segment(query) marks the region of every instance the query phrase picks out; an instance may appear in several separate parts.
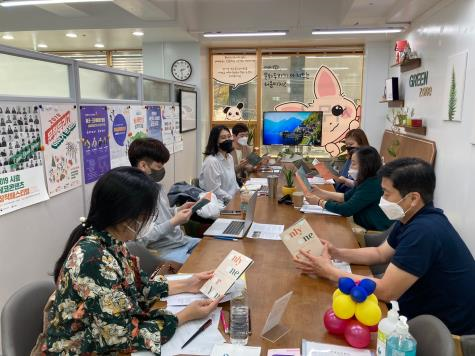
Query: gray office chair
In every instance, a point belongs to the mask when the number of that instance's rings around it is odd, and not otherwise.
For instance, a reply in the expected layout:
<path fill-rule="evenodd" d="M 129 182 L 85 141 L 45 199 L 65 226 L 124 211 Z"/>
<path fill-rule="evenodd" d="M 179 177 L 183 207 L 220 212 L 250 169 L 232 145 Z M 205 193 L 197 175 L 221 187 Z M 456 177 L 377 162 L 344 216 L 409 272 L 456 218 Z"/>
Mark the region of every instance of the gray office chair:
<path fill-rule="evenodd" d="M 35 345 L 37 338 L 42 331 L 43 327 L 43 311 L 49 297 L 55 289 L 55 285 L 52 281 L 40 281 L 31 283 L 21 288 L 10 297 L 4 306 L 1 315 L 1 337 L 3 356 L 22 356 L 29 355 Z"/>
<path fill-rule="evenodd" d="M 475 335 L 464 335 L 460 337 L 461 349 L 462 347 L 463 356 L 475 356 Z"/>
<path fill-rule="evenodd" d="M 452 356 L 455 352 L 455 348 L 451 333 L 441 320 L 431 315 L 420 315 L 408 321 L 409 327 L 409 331 L 416 340 L 417 342 L 417 356 Z"/>
<path fill-rule="evenodd" d="M 140 266 L 145 273 L 149 276 L 158 268 L 165 262 L 159 257 L 155 255 L 151 252 L 144 246 L 142 244 L 135 241 L 128 241 L 127 244 L 130 253 L 135 256 L 139 257 L 140 261 Z"/>
<path fill-rule="evenodd" d="M 364 236 L 365 244 L 366 247 L 376 247 L 382 244 L 387 238 L 393 229 L 395 224 L 394 224 L 386 230 L 381 232 L 367 231 Z M 382 278 L 388 265 L 389 264 L 379 264 L 370 266 L 373 275 L 377 278 Z"/>

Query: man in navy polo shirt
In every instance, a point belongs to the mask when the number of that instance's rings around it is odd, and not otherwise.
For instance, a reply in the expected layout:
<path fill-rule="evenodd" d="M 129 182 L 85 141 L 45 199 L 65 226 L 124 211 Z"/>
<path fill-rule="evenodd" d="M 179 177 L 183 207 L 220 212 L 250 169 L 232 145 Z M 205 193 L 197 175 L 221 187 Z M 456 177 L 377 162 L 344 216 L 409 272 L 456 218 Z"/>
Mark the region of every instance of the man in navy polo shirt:
<path fill-rule="evenodd" d="M 375 293 L 379 299 L 386 301 L 398 300 L 401 314 L 411 318 L 423 314 L 431 314 L 442 320 L 453 334 L 463 335 L 475 333 L 475 260 L 460 236 L 440 209 L 435 208 L 432 201 L 436 178 L 432 166 L 422 160 L 414 158 L 404 158 L 390 162 L 380 169 L 384 194 L 379 205 L 389 219 L 398 220 L 386 242 L 378 247 L 355 249 L 346 249 L 336 248 L 326 241 L 324 255 L 316 257 L 301 250 L 303 257 L 295 260 L 297 267 L 304 272 L 317 274 L 335 281 L 344 276 L 359 279 L 364 277 L 337 270 L 331 263 L 330 257 L 351 263 L 371 265 L 390 262 L 382 279 L 374 279 L 377 285 Z"/>

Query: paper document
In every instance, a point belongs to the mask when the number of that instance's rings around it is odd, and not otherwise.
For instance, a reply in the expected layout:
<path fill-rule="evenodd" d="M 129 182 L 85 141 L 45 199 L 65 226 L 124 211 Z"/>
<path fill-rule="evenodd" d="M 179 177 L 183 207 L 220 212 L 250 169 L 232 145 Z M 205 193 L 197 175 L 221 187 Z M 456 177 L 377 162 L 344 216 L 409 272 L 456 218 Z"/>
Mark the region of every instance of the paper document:
<path fill-rule="evenodd" d="M 250 238 L 258 238 L 272 240 L 280 240 L 280 235 L 284 230 L 284 225 L 262 224 L 256 223 L 254 222 L 248 232 L 247 237 Z"/>
<path fill-rule="evenodd" d="M 334 213 L 324 209 L 317 205 L 304 204 L 300 210 L 300 211 L 304 213 L 317 214 L 330 215 L 337 216 L 341 216 L 340 214 Z"/>
<path fill-rule="evenodd" d="M 246 180 L 246 184 L 260 185 L 267 186 L 268 184 L 267 178 L 250 178 L 247 182 Z"/>
<path fill-rule="evenodd" d="M 320 177 L 311 177 L 307 179 L 311 185 L 315 185 L 330 184 L 335 184 L 335 183 L 334 179 L 330 179 L 326 180 L 324 178 Z"/>
<path fill-rule="evenodd" d="M 261 189 L 262 187 L 262 185 L 260 184 L 251 184 L 247 183 L 242 186 L 240 190 L 241 192 L 246 191 L 257 191 Z"/>
<path fill-rule="evenodd" d="M 307 221 L 303 217 L 279 235 L 288 249 L 292 256 L 296 257 L 300 254 L 299 250 L 304 250 L 309 253 L 315 256 L 319 256 L 322 254 L 323 246 L 317 235 Z"/>
<path fill-rule="evenodd" d="M 336 266 L 336 268 L 349 273 L 352 273 L 351 266 L 347 262 L 336 260 L 332 260 L 332 263 L 335 268 Z"/>
<path fill-rule="evenodd" d="M 280 355 L 291 356 L 299 356 L 301 355 L 300 350 L 300 348 L 293 348 L 291 349 L 269 349 L 267 355 L 268 356 L 276 356 Z"/>
<path fill-rule="evenodd" d="M 211 356 L 240 356 L 244 355 L 249 356 L 260 356 L 261 351 L 261 347 L 244 346 L 240 345 L 232 344 L 222 344 L 220 345 L 215 345 L 211 353 Z"/>
<path fill-rule="evenodd" d="M 302 341 L 302 356 L 372 356 L 371 351 L 362 349 L 358 349 L 350 347 L 327 344 L 308 341 L 304 339 Z"/>

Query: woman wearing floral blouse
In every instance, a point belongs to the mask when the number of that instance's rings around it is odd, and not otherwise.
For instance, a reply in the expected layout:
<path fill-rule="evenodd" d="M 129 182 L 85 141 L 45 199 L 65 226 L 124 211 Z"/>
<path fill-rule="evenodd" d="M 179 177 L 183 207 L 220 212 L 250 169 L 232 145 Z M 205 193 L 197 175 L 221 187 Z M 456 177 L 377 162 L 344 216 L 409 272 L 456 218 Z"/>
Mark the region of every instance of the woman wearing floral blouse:
<path fill-rule="evenodd" d="M 219 300 L 194 302 L 176 315 L 160 309 L 150 309 L 156 300 L 168 295 L 186 292 L 198 292 L 204 282 L 212 276 L 212 271 L 195 274 L 188 279 L 168 282 L 163 276 L 152 275 L 149 279 L 140 268 L 136 257 L 129 255 L 125 242 L 136 238 L 140 231 L 146 231 L 146 226 L 156 213 L 157 185 L 140 170 L 129 167 L 120 167 L 110 171 L 97 182 L 92 193 L 90 210 L 87 219 L 72 232 L 64 251 L 55 266 L 55 279 L 57 286 L 54 303 L 49 313 L 45 338 L 41 348 L 42 354 L 78 355 L 124 353 L 145 350 L 160 354 L 161 345 L 172 337 L 178 325 L 191 320 L 206 317 L 217 305 Z"/>

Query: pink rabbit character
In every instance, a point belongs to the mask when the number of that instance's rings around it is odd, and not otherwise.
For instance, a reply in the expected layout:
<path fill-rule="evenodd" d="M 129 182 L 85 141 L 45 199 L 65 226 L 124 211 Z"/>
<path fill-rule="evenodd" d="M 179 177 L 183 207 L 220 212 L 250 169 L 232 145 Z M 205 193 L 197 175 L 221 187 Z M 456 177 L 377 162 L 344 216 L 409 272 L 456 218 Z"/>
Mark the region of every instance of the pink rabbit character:
<path fill-rule="evenodd" d="M 349 99 L 342 93 L 339 81 L 331 70 L 325 66 L 321 66 L 315 77 L 314 84 L 314 90 L 315 100 L 311 103 L 307 104 L 300 102 L 288 102 L 277 105 L 274 109 L 276 111 L 323 111 L 322 138 L 322 145 L 329 154 L 333 157 L 338 156 L 341 152 L 341 148 L 344 144 L 343 141 L 347 132 L 352 129 L 358 128 L 360 124 L 360 117 L 361 107 L 356 105 L 353 100 Z"/>

